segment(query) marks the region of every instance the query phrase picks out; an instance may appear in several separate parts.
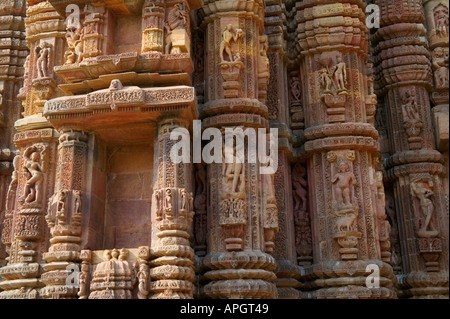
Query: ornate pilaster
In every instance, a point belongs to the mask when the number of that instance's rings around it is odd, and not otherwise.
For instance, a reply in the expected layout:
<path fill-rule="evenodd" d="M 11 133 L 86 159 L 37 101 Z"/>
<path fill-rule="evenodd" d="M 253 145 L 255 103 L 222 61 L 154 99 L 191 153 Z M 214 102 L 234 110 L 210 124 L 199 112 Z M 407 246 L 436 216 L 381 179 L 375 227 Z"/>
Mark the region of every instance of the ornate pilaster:
<path fill-rule="evenodd" d="M 57 133 L 52 129 L 43 129 L 16 133 L 14 140 L 20 152 L 20 156 L 17 162 L 18 166 L 17 177 L 17 187 L 15 197 L 16 204 L 9 223 L 10 231 L 3 233 L 2 242 L 10 244 L 8 264 L 0 269 L 0 275 L 5 279 L 0 285 L 5 290 L 0 293 L 0 298 L 15 298 L 32 299 L 40 297 L 40 289 L 43 285 L 40 276 L 42 270 L 40 265 L 43 252 L 47 251 L 49 234 L 45 224 L 45 213 L 47 209 L 47 199 L 52 192 L 55 178 L 55 172 L 51 164 L 56 162 L 56 153 Z"/>
<path fill-rule="evenodd" d="M 51 233 L 50 246 L 49 251 L 43 254 L 43 259 L 48 263 L 42 266 L 46 272 L 42 274 L 41 279 L 47 286 L 41 290 L 41 295 L 46 298 L 76 298 L 78 289 L 77 285 L 72 285 L 67 279 L 75 269 L 78 270 L 80 265 L 81 222 L 83 213 L 83 199 L 85 190 L 87 147 L 87 135 L 82 132 L 65 129 L 59 139 L 56 184 L 56 192 L 49 198 L 48 211 L 45 218 Z"/>
<path fill-rule="evenodd" d="M 300 54 L 300 77 L 303 81 L 304 95 L 305 150 L 307 159 L 307 176 L 309 199 L 313 245 L 313 264 L 303 266 L 304 270 L 302 292 L 309 298 L 391 298 L 395 296 L 392 286 L 392 267 L 383 261 L 380 246 L 375 188 L 374 171 L 378 154 L 377 132 L 373 125 L 373 111 L 369 104 L 373 102 L 367 99 L 372 96 L 366 67 L 368 52 L 368 31 L 365 25 L 365 2 L 317 1 L 296 2 L 297 16 L 297 43 Z M 379 287 L 367 287 L 366 280 L 368 265 L 379 268 L 380 283 Z"/>
<path fill-rule="evenodd" d="M 427 32 L 424 26 L 425 19 L 421 0 L 396 1 L 387 1 L 381 0 L 375 2 L 380 6 L 381 27 L 374 36 L 376 46 L 374 53 L 379 57 L 375 64 L 384 97 L 384 110 L 387 118 L 390 148 L 390 156 L 384 161 L 388 181 L 392 182 L 395 195 L 395 206 L 401 249 L 403 274 L 399 276 L 399 285 L 403 296 L 415 298 L 431 298 L 448 297 L 448 254 L 441 253 L 448 250 L 448 209 L 446 205 L 443 181 L 445 170 L 441 153 L 436 150 L 435 137 L 433 133 L 432 114 L 430 107 L 430 92 L 432 85 L 432 65 L 426 39 Z"/>
<path fill-rule="evenodd" d="M 194 205 L 192 171 L 192 164 L 175 163 L 171 160 L 170 153 L 175 141 L 170 140 L 170 132 L 181 125 L 176 120 L 166 120 L 159 124 L 157 137 L 155 141 L 155 159 L 154 164 L 155 170 L 152 201 L 152 253 L 156 258 L 150 262 L 150 275 L 151 279 L 150 288 L 150 299 L 182 299 L 193 298 L 195 273 L 193 268 L 194 260 L 194 251 L 190 245 L 190 232 L 194 215 Z"/>
<path fill-rule="evenodd" d="M 290 92 L 293 85 L 287 78 L 286 55 L 287 46 L 286 41 L 285 8 L 283 2 L 279 0 L 265 0 L 265 32 L 268 44 L 267 54 L 270 75 L 267 86 L 260 87 L 267 92 L 264 100 L 268 108 L 270 127 L 278 128 L 279 141 L 278 167 L 274 177 L 276 204 L 278 211 L 278 223 L 279 231 L 275 239 L 274 255 L 277 265 L 275 272 L 277 278 L 275 282 L 278 293 L 278 298 L 299 298 L 300 292 L 296 289 L 301 285 L 297 280 L 300 275 L 300 269 L 297 265 L 294 246 L 295 239 L 292 206 L 288 203 L 292 202 L 292 191 L 290 173 L 291 173 L 289 160 L 292 156 L 292 137 L 288 129 L 291 117 L 289 106 Z"/>
<path fill-rule="evenodd" d="M 207 163 L 208 187 L 208 242 L 207 254 L 203 260 L 203 265 L 208 269 L 203 278 L 209 281 L 204 287 L 204 293 L 210 298 L 273 298 L 276 294 L 276 286 L 272 282 L 275 278 L 275 260 L 271 255 L 278 228 L 278 208 L 273 198 L 274 176 L 261 176 L 258 163 L 248 163 L 246 159 L 244 163 L 234 161 L 229 163 L 219 162 Z M 204 6 L 198 11 L 202 19 L 201 26 L 205 34 L 205 52 L 208 59 L 205 64 L 205 102 L 201 114 L 203 128 L 214 127 L 222 130 L 222 134 L 213 137 L 233 147 L 234 154 L 246 154 L 248 147 L 244 145 L 234 147 L 232 134 L 230 140 L 225 140 L 227 128 L 234 130 L 236 137 L 250 128 L 268 128 L 268 111 L 266 105 L 268 81 L 270 75 L 268 49 L 270 40 L 264 33 L 264 0 L 230 2 L 226 1 L 204 1 Z"/>

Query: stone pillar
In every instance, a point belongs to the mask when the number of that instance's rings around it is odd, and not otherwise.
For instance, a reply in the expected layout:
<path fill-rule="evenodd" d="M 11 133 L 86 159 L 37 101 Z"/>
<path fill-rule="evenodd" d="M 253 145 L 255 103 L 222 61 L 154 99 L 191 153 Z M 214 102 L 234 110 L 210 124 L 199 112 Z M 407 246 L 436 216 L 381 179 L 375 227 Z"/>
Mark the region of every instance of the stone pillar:
<path fill-rule="evenodd" d="M 275 234 L 278 229 L 278 214 L 273 191 L 273 176 L 264 176 L 259 173 L 258 163 L 248 163 L 246 159 L 244 163 L 215 161 L 207 164 L 208 188 L 208 249 L 207 254 L 203 260 L 203 265 L 208 269 L 203 278 L 209 281 L 204 287 L 204 293 L 210 298 L 272 298 L 276 296 L 276 287 L 272 282 L 275 278 L 275 260 L 270 254 L 273 250 Z M 245 132 L 247 128 L 268 128 L 268 111 L 264 103 L 267 98 L 267 88 L 269 76 L 268 39 L 264 34 L 264 0 L 253 1 L 205 1 L 200 13 L 202 20 L 201 26 L 205 34 L 205 55 L 207 59 L 205 63 L 205 101 L 201 115 L 203 129 L 215 127 L 222 130 L 221 134 L 213 136 L 223 142 L 223 135 L 227 128 Z M 242 152 L 246 158 L 247 147 L 238 148 L 235 153 Z"/>
<path fill-rule="evenodd" d="M 381 27 L 374 36 L 375 51 L 373 56 L 379 56 L 376 67 L 384 98 L 384 108 L 387 119 L 387 129 L 389 133 L 390 155 L 384 162 L 388 181 L 393 184 L 402 259 L 402 273 L 399 277 L 399 286 L 402 296 L 416 298 L 433 298 L 448 297 L 448 254 L 442 253 L 448 251 L 448 209 L 446 205 L 443 178 L 445 171 L 442 154 L 436 148 L 430 105 L 430 91 L 432 87 L 432 67 L 427 43 L 422 1 L 418 0 L 398 1 L 387 1 L 381 0 L 376 2 L 380 7 Z"/>
<path fill-rule="evenodd" d="M 436 147 L 444 156 L 446 167 L 446 173 L 443 181 L 446 199 L 446 208 L 448 213 L 449 207 L 448 203 L 449 201 L 449 1 L 423 0 L 425 16 L 425 25 L 427 29 L 427 33 L 432 65 L 434 85 L 431 97 L 433 104 L 432 112 L 433 116 L 434 131 L 436 143 Z"/>
<path fill-rule="evenodd" d="M 19 164 L 17 178 L 18 179 L 15 209 L 9 223 L 10 230 L 3 234 L 3 241 L 10 243 L 8 264 L 0 269 L 0 275 L 5 279 L 0 285 L 3 290 L 0 294 L 0 298 L 34 299 L 40 297 L 40 288 L 44 285 L 40 279 L 41 268 L 40 264 L 43 252 L 47 251 L 47 244 L 49 237 L 48 230 L 45 225 L 45 214 L 47 207 L 47 200 L 49 192 L 53 192 L 55 174 L 51 164 L 56 162 L 56 155 L 57 132 L 49 128 L 47 129 L 33 130 L 16 133 L 14 140 L 16 145 L 19 149 L 21 155 L 17 163 Z M 10 238 L 6 238 L 9 233 Z"/>
<path fill-rule="evenodd" d="M 84 27 L 83 32 L 83 50 L 82 48 L 83 59 L 87 59 L 95 57 L 101 55 L 106 54 L 105 49 L 104 40 L 105 28 L 106 30 L 104 18 L 110 19 L 106 13 L 106 9 L 104 5 L 96 6 L 92 6 L 92 4 L 87 4 L 84 10 L 86 15 L 83 24 Z"/>
<path fill-rule="evenodd" d="M 266 0 L 265 19 L 265 32 L 267 36 L 268 48 L 267 55 L 269 62 L 270 76 L 266 87 L 262 86 L 260 90 L 267 91 L 265 99 L 260 102 L 266 102 L 269 113 L 270 127 L 278 128 L 279 141 L 278 167 L 274 177 L 275 191 L 277 201 L 278 213 L 279 232 L 276 237 L 273 255 L 276 259 L 277 268 L 275 269 L 278 298 L 299 298 L 300 292 L 296 289 L 301 285 L 298 281 L 301 269 L 297 266 L 295 249 L 294 220 L 292 206 L 292 196 L 290 160 L 293 154 L 292 141 L 289 131 L 290 118 L 289 95 L 291 84 L 287 78 L 286 54 L 287 50 L 285 36 L 286 27 L 283 16 L 287 13 L 282 0 Z"/>
<path fill-rule="evenodd" d="M 24 84 L 18 93 L 18 97 L 22 102 L 24 118 L 19 119 L 13 124 L 18 132 L 14 137 L 14 142 L 18 148 L 20 153 L 17 189 L 15 208 L 11 218 L 10 247 L 8 265 L 0 270 L 1 275 L 6 279 L 3 283 L 5 291 L 1 293 L 1 298 L 41 298 L 40 289 L 44 284 L 39 277 L 41 273 L 42 254 L 47 251 L 50 234 L 45 223 L 45 215 L 47 211 L 49 197 L 53 194 L 57 151 L 56 147 L 59 134 L 42 115 L 44 103 L 56 95 L 56 87 L 57 83 L 53 71 L 53 65 L 62 64 L 65 32 L 64 21 L 48 1 L 28 1 L 26 26 L 26 42 L 30 52 L 24 64 Z"/>
<path fill-rule="evenodd" d="M 85 195 L 87 158 L 87 135 L 82 132 L 65 129 L 59 138 L 55 193 L 50 197 L 49 202 L 48 212 L 45 218 L 50 229 L 51 235 L 49 251 L 43 254 L 43 259 L 48 263 L 42 266 L 46 272 L 42 274 L 41 279 L 47 286 L 41 290 L 41 295 L 45 298 L 57 299 L 62 298 L 77 298 L 78 287 L 75 281 L 67 280 L 73 271 L 78 271 L 80 265 L 81 221 L 84 207 L 82 199 Z"/>
<path fill-rule="evenodd" d="M 25 41 L 25 25 L 24 20 L 26 9 L 26 3 L 22 0 L 18 1 L 11 0 L 2 2 L 0 9 L 0 233 L 3 228 L 3 223 L 9 223 L 13 207 L 7 203 L 14 202 L 11 197 L 13 190 L 9 187 L 10 183 L 14 189 L 16 181 L 10 178 L 13 171 L 13 158 L 17 154 L 17 150 L 13 142 L 14 130 L 14 123 L 20 116 L 21 104 L 17 97 L 19 90 L 23 83 L 24 68 L 23 67 L 28 50 Z M 4 266 L 6 262 L 7 247 L 0 245 L 0 266 Z M 9 210 L 4 208 L 9 205 Z"/>
<path fill-rule="evenodd" d="M 302 291 L 307 298 L 395 298 L 392 280 L 393 276 L 392 267 L 382 260 L 377 217 L 378 213 L 374 188 L 374 172 L 378 155 L 377 132 L 372 123 L 373 111 L 367 105 L 370 84 L 366 72 L 366 65 L 368 53 L 368 31 L 365 25 L 364 2 L 355 3 L 336 1 L 304 1 L 296 3 L 297 13 L 297 41 L 300 54 L 300 76 L 304 83 L 305 149 L 307 161 L 309 204 L 313 242 L 313 260 L 311 266 L 304 266 Z M 370 287 L 366 285 L 366 278 L 370 273 L 370 267 L 379 270 L 380 286 Z"/>
<path fill-rule="evenodd" d="M 143 17 L 142 49 L 142 53 L 147 52 L 163 52 L 163 45 L 164 41 L 163 37 L 164 31 L 164 18 L 165 16 L 164 1 L 145 1 L 143 8 L 142 19 Z"/>
<path fill-rule="evenodd" d="M 194 213 L 193 195 L 192 164 L 184 163 L 175 163 L 171 160 L 170 153 L 175 141 L 170 140 L 170 134 L 173 129 L 180 127 L 180 123 L 174 120 L 165 120 L 159 124 L 157 137 L 155 141 L 155 157 L 154 166 L 155 170 L 152 201 L 152 253 L 156 258 L 149 263 L 151 280 L 150 287 L 150 299 L 182 299 L 193 298 L 195 273 L 193 268 L 194 260 L 194 251 L 190 244 L 190 234 Z M 190 136 L 185 136 L 185 137 L 188 141 Z"/>

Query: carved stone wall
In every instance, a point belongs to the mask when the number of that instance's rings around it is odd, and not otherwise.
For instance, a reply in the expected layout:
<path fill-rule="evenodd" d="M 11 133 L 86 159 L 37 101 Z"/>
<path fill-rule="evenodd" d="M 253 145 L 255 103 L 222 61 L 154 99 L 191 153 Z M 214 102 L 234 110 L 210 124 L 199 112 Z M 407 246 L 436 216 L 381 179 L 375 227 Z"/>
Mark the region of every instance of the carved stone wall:
<path fill-rule="evenodd" d="M 255 298 L 309 299 L 324 298 L 448 298 L 449 226 L 448 72 L 449 0 L 370 0 L 366 1 L 304 0 L 102 0 L 0 0 L 0 299 L 144 299 Z M 253 143 L 277 153 L 275 174 L 262 174 L 266 165 L 259 156 L 254 164 L 246 159 L 251 145 L 236 143 L 241 136 L 251 143 L 248 132 L 277 130 L 277 141 L 260 139 Z M 176 142 L 171 133 L 190 143 L 190 163 L 176 163 L 170 155 Z M 206 139 L 221 141 L 222 161 L 191 161 L 212 148 Z M 366 6 L 374 3 L 380 8 L 380 27 L 368 28 Z M 368 287 L 371 270 L 378 270 L 379 286 Z M 201 120 L 201 131 L 199 136 L 193 120 Z M 226 152 L 234 154 L 227 162 Z"/>

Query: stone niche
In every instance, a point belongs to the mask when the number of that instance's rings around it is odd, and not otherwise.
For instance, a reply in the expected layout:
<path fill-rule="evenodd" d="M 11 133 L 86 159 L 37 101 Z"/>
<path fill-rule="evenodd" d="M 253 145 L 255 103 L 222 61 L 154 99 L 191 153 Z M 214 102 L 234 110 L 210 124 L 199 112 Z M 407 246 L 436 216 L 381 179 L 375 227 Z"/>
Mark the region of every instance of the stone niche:
<path fill-rule="evenodd" d="M 83 130 L 89 134 L 87 158 L 86 186 L 88 213 L 83 219 L 82 246 L 92 250 L 120 248 L 124 247 L 129 248 L 150 245 L 151 239 L 151 207 L 154 153 L 157 123 L 164 117 L 191 119 L 196 115 L 196 101 L 193 87 L 181 86 L 150 88 L 142 88 L 135 86 L 123 86 L 119 80 L 112 80 L 109 88 L 95 91 L 87 94 L 56 98 L 46 103 L 44 114 L 57 129 Z"/>
<path fill-rule="evenodd" d="M 150 243 L 150 232 L 143 229 L 150 229 L 152 182 L 153 158 L 153 147 L 149 144 L 138 144 L 136 145 L 110 145 L 103 149 L 106 153 L 106 183 L 105 222 L 104 247 L 105 249 L 117 247 L 136 247 Z"/>

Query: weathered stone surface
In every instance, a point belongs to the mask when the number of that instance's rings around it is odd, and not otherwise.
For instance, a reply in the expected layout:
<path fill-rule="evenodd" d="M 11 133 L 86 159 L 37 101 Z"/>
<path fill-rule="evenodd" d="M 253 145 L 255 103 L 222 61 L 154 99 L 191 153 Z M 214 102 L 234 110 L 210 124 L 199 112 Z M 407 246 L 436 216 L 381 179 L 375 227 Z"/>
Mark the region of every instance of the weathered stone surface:
<path fill-rule="evenodd" d="M 448 138 L 449 36 L 448 0 L 383 0 L 367 1 L 303 0 L 128 0 L 124 1 L 56 0 L 0 0 L 0 299 L 167 299 L 222 298 L 344 299 L 361 298 L 448 298 L 449 172 Z M 176 163 L 171 154 L 176 141 L 171 138 L 172 132 L 190 143 L 190 159 L 202 154 L 194 120 L 202 120 L 200 134 L 215 131 L 222 150 L 228 150 L 227 128 L 244 138 L 246 129 L 278 130 L 277 143 L 257 140 L 278 155 L 275 174 L 261 174 L 265 165 L 259 157 L 255 163 L 237 161 Z M 375 3 L 380 11 L 380 27 L 373 30 L 366 22 L 366 5 Z M 232 142 L 232 155 L 244 154 L 252 147 Z"/>

